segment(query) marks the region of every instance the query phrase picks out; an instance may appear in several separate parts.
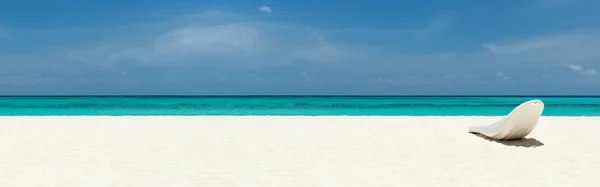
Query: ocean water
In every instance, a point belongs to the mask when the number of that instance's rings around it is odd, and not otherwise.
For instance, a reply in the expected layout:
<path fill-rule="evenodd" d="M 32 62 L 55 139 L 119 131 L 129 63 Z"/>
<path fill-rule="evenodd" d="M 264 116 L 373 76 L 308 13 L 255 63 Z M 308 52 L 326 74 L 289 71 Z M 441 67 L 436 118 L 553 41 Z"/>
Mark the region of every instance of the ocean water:
<path fill-rule="evenodd" d="M 126 116 L 155 115 L 281 115 L 289 116 L 300 115 L 304 116 L 343 115 L 362 116 L 366 115 L 393 116 L 493 116 L 506 115 L 513 109 L 521 103 L 533 99 L 541 99 L 545 104 L 544 116 L 600 116 L 600 97 L 536 97 L 532 96 L 522 97 L 434 97 L 430 96 L 422 97 L 413 96 L 409 97 L 374 96 L 86 96 L 68 97 L 64 96 L 54 97 L 12 97 L 0 97 L 0 116 L 41 116 L 88 115 Z"/>

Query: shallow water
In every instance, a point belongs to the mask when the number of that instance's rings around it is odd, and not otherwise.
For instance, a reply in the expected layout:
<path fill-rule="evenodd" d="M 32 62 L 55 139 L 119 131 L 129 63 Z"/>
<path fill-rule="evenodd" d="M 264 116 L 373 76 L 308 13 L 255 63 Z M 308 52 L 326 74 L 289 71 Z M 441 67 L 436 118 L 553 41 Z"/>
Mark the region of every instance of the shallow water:
<path fill-rule="evenodd" d="M 0 97 L 0 116 L 33 116 L 56 115 L 108 115 L 113 116 L 136 115 L 291 115 L 370 115 L 393 116 L 492 116 L 505 115 L 521 103 L 533 99 L 541 99 L 545 104 L 544 116 L 600 116 L 600 97 L 536 97 L 532 96 L 522 97 L 421 97 L 361 96 L 113 96 L 39 97 Z"/>

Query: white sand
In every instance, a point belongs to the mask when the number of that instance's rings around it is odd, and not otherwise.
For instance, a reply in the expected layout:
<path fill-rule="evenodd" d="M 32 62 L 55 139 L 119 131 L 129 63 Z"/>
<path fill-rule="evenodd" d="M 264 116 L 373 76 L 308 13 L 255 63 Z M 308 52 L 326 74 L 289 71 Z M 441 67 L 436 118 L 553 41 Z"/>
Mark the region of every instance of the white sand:
<path fill-rule="evenodd" d="M 0 117 L 0 187 L 7 187 L 190 187 L 293 187 L 298 186 L 341 187 L 492 186 L 571 186 L 575 187 L 600 186 L 600 118 L 577 118 L 543 117 L 528 140 L 506 143 L 493 142 L 468 133 L 467 126 L 494 121 L 499 117 Z"/>

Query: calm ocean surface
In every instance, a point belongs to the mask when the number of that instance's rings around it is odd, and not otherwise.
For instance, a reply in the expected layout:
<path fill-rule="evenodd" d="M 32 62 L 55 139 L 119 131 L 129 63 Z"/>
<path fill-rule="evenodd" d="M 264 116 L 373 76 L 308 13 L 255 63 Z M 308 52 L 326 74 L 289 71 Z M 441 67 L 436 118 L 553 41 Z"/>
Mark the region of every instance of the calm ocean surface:
<path fill-rule="evenodd" d="M 90 115 L 107 115 L 112 116 L 135 115 L 285 115 L 289 116 L 298 115 L 370 115 L 393 116 L 491 116 L 506 115 L 515 107 L 521 103 L 533 99 L 541 99 L 546 106 L 543 116 L 600 116 L 600 97 L 463 97 L 434 97 L 430 96 L 422 97 L 336 96 L 196 96 L 135 96 L 108 96 L 46 97 L 14 97 L 0 97 L 0 116 Z"/>

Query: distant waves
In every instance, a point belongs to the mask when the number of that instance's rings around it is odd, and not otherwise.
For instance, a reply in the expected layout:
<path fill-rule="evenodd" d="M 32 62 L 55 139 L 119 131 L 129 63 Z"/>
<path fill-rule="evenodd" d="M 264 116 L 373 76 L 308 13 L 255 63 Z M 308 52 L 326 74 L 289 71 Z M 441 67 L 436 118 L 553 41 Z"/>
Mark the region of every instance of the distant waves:
<path fill-rule="evenodd" d="M 335 97 L 306 97 L 247 97 L 0 97 L 0 115 L 8 116 L 29 115 L 387 115 L 391 116 L 402 115 L 420 116 L 435 115 L 455 116 L 460 115 L 477 115 L 488 116 L 505 115 L 521 103 L 528 100 L 539 98 L 516 97 Z M 588 97 L 581 98 L 573 97 L 545 97 L 540 99 L 545 103 L 546 109 L 543 115 L 564 116 L 600 116 L 600 98 Z"/>

